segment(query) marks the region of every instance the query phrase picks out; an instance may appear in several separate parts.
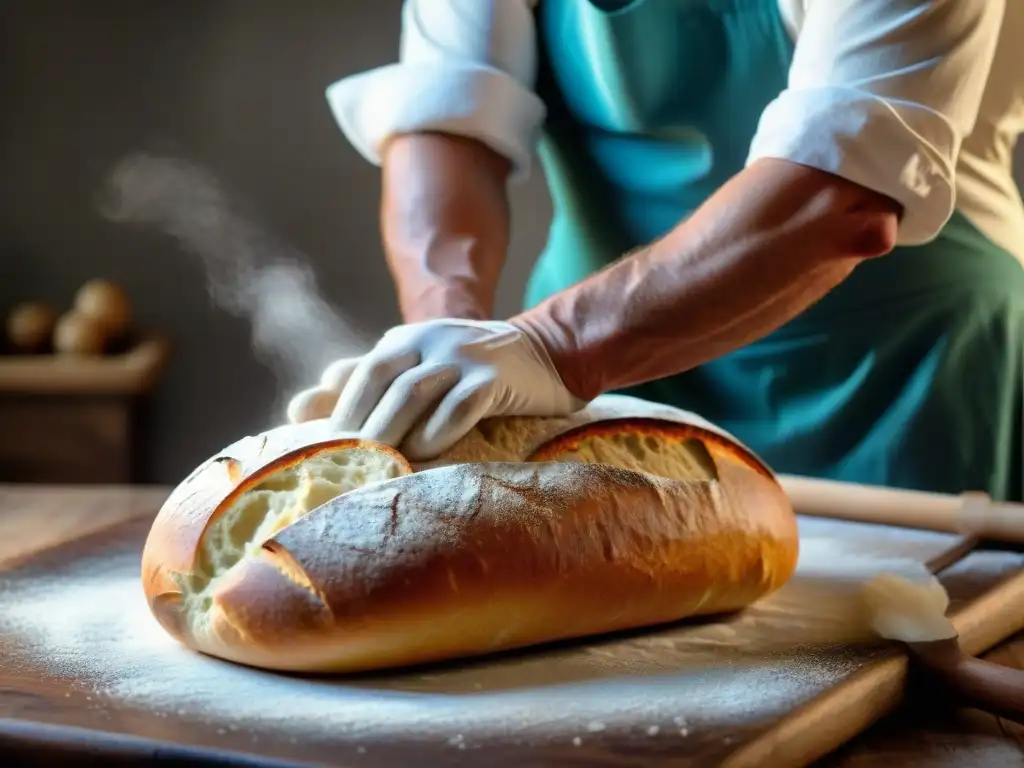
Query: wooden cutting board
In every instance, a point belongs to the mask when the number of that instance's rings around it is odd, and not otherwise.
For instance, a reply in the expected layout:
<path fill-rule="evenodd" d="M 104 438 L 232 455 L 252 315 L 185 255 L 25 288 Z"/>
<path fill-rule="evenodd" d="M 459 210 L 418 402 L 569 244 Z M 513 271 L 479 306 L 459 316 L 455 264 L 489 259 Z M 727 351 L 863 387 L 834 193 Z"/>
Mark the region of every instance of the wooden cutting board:
<path fill-rule="evenodd" d="M 1024 625 L 1024 556 L 1012 553 L 977 550 L 958 560 L 962 542 L 949 535 L 810 519 L 801 520 L 803 553 L 799 575 L 780 593 L 738 616 L 540 649 L 471 662 L 356 678 L 311 680 L 273 675 L 198 656 L 174 644 L 148 615 L 138 582 L 139 556 L 149 516 L 105 528 L 99 523 L 60 545 L 11 549 L 0 543 L 0 646 L 3 717 L 83 728 L 95 746 L 102 731 L 190 746 L 209 756 L 220 750 L 258 754 L 289 764 L 421 766 L 487 765 L 502 766 L 804 766 L 852 737 L 899 702 L 906 678 L 906 657 L 896 648 L 875 642 L 850 642 L 848 615 L 841 610 L 845 562 L 860 575 L 866 561 L 893 558 L 956 562 L 942 577 L 954 601 L 952 613 L 968 652 L 977 653 L 1007 637 Z M 25 725 L 6 722 L 9 734 Z"/>

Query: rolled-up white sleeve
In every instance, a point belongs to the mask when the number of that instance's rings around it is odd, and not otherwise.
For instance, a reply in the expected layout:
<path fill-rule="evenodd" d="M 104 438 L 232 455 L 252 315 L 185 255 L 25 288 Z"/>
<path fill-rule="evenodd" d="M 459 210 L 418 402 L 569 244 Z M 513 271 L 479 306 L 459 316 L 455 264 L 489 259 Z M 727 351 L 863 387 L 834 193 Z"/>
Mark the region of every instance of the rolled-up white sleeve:
<path fill-rule="evenodd" d="M 544 104 L 533 91 L 537 68 L 536 32 L 531 8 L 537 0 L 404 0 L 399 62 L 344 78 L 327 88 L 327 98 L 333 114 L 344 135 L 366 159 L 379 166 L 384 145 L 394 135 L 422 131 L 444 132 L 477 139 L 512 162 L 511 182 L 527 177 L 545 114 Z"/>
<path fill-rule="evenodd" d="M 898 243 L 919 244 L 935 238 L 955 208 L 955 166 L 961 142 L 973 128 L 994 55 L 1006 0 L 804 0 L 804 14 L 796 35 L 796 44 L 787 87 L 764 111 L 750 149 L 748 164 L 762 158 L 781 158 L 829 172 L 895 199 L 903 206 Z"/>

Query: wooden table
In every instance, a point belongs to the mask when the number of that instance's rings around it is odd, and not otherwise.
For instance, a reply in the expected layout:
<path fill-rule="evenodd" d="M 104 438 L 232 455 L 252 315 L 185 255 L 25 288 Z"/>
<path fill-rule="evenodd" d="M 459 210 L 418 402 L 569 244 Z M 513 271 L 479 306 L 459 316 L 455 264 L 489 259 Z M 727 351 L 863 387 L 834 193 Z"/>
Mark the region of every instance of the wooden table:
<path fill-rule="evenodd" d="M 913 689 L 903 709 L 872 728 L 845 747 L 817 764 L 825 768 L 852 768 L 916 766 L 937 766 L 952 768 L 1005 768 L 1024 765 L 1024 728 L 972 710 L 948 710 L 941 707 L 944 696 L 934 695 L 924 686 Z M 0 563 L 38 553 L 91 532 L 96 532 L 127 521 L 152 517 L 167 493 L 165 488 L 16 486 L 0 486 Z M 37 714 L 43 696 L 33 699 L 34 691 L 26 691 L 23 679 L 18 689 L 5 672 L 0 659 L 0 718 L 8 718 L 8 724 L 32 726 L 34 719 L 45 720 Z M 1003 664 L 1024 668 L 1024 634 L 993 650 L 988 657 Z M 112 732 L 131 734 L 131 722 L 105 721 L 95 723 L 97 742 L 109 738 Z M 0 765 L 19 765 L 3 752 L 14 743 L 10 734 L 16 728 L 0 729 Z M 164 758 L 179 764 L 189 764 L 187 753 L 184 760 L 174 760 L 174 727 L 168 722 Z M 141 764 L 107 755 L 78 763 L 104 766 Z M 127 739 L 121 746 L 122 758 L 137 754 Z M 218 764 L 259 765 L 258 760 L 234 762 L 229 758 L 222 758 Z M 35 764 L 51 765 L 55 754 L 50 753 Z M 199 764 L 211 764 L 213 755 L 206 755 Z M 69 755 L 60 755 L 60 764 L 67 764 Z"/>

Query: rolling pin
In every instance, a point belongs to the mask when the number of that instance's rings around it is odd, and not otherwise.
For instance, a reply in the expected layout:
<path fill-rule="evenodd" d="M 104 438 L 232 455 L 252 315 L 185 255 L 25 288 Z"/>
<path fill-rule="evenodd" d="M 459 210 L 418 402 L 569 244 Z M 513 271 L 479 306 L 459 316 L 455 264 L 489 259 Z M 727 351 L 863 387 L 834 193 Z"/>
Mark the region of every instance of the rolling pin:
<path fill-rule="evenodd" d="M 1024 504 L 992 501 L 987 493 L 969 492 L 959 495 L 905 490 L 780 474 L 779 480 L 797 513 L 810 516 L 836 518 L 861 522 L 916 528 L 976 536 L 995 541 L 1024 543 Z"/>

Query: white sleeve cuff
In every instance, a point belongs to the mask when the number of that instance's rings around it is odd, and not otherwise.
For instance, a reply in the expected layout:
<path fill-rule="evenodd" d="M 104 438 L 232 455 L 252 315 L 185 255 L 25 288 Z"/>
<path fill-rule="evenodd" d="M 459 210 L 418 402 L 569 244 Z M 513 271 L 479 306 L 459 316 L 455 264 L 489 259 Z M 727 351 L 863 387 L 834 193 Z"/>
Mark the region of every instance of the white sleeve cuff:
<path fill-rule="evenodd" d="M 951 216 L 955 207 L 954 166 L 960 143 L 952 124 L 938 113 L 920 105 L 880 97 L 852 88 L 828 86 L 786 90 L 764 110 L 747 159 L 748 165 L 760 158 L 780 158 L 831 173 L 895 199 L 903 207 L 898 236 L 899 245 L 917 245 L 934 239 Z"/>
<path fill-rule="evenodd" d="M 345 78 L 331 85 L 326 93 L 331 110 L 344 135 L 367 160 L 380 166 L 382 152 L 388 140 L 395 135 L 420 131 L 444 132 L 479 140 L 512 163 L 511 182 L 523 181 L 529 174 L 533 155 L 545 115 L 544 103 L 514 78 L 499 70 L 476 64 L 418 62 L 414 64 L 393 64 Z"/>

